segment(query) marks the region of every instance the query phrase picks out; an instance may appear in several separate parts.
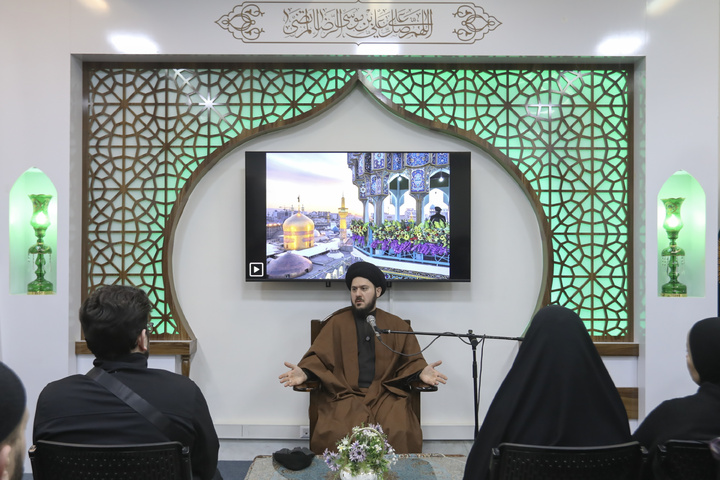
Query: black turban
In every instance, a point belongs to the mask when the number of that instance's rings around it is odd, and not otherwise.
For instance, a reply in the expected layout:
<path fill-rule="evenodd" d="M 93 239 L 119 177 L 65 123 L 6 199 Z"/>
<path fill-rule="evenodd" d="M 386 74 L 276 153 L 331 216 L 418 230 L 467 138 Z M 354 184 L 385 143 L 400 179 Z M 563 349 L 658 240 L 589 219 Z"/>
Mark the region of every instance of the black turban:
<path fill-rule="evenodd" d="M 273 459 L 278 463 L 288 469 L 295 471 L 305 469 L 311 465 L 315 454 L 307 448 L 301 447 L 296 447 L 292 450 L 285 448 L 282 449 L 273 453 Z"/>
<path fill-rule="evenodd" d="M 361 261 L 350 265 L 345 276 L 345 281 L 349 290 L 351 288 L 352 282 L 355 277 L 361 277 L 367 279 L 376 287 L 381 287 L 381 297 L 385 292 L 387 287 L 387 283 L 384 275 L 380 269 L 372 263 Z"/>
<path fill-rule="evenodd" d="M 26 408 L 26 398 L 24 386 L 18 376 L 4 363 L 0 362 L 0 442 L 4 441 L 16 428 L 20 424 Z"/>
<path fill-rule="evenodd" d="M 705 382 L 720 383 L 720 318 L 716 317 L 712 317 L 701 320 L 694 324 L 690 330 L 688 340 L 690 353 L 694 366 L 700 377 L 701 382 Z"/>

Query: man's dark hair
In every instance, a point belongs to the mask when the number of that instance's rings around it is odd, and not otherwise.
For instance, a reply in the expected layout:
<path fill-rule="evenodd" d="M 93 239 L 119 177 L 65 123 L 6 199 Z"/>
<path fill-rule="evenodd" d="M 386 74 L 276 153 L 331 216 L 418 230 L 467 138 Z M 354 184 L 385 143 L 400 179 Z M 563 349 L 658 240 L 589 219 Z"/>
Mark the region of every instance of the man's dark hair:
<path fill-rule="evenodd" d="M 152 306 L 145 292 L 137 287 L 121 285 L 109 285 L 99 287 L 86 299 L 79 311 L 79 317 L 88 347 L 98 359 L 112 359 L 130 352 L 137 344 L 137 338 L 141 331 L 146 328 Z"/>

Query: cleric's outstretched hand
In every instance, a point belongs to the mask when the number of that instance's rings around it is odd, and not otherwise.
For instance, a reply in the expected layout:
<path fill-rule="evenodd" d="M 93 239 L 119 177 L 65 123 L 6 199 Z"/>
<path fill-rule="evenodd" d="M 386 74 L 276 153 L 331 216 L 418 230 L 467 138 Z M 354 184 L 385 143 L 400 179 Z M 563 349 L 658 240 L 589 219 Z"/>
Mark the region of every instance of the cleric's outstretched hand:
<path fill-rule="evenodd" d="M 427 384 L 437 386 L 439 383 L 446 384 L 448 377 L 434 368 L 442 364 L 442 361 L 437 361 L 433 363 L 428 365 L 424 368 L 420 374 L 420 380 Z"/>
<path fill-rule="evenodd" d="M 290 370 L 280 375 L 279 378 L 281 384 L 286 387 L 296 386 L 302 384 L 307 380 L 307 376 L 303 370 L 298 366 L 288 362 L 284 362 L 284 365 L 290 369 Z"/>

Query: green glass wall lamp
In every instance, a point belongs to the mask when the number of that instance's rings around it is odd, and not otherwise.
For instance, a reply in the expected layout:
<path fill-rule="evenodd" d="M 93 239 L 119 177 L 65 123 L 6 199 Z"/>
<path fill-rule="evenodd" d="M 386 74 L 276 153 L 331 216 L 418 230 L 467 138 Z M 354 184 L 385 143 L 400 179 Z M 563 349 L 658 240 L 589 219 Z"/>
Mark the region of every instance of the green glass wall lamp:
<path fill-rule="evenodd" d="M 681 215 L 681 206 L 685 198 L 667 198 L 662 200 L 666 211 L 663 227 L 667 234 L 669 241 L 669 246 L 661 251 L 662 264 L 666 267 L 666 271 L 670 281 L 662 286 L 661 292 L 661 296 L 670 297 L 687 297 L 687 286 L 679 282 L 678 278 L 682 272 L 685 256 L 685 251 L 677 245 L 677 241 L 680 231 L 683 227 Z"/>
<path fill-rule="evenodd" d="M 53 294 L 53 284 L 45 278 L 46 255 L 49 258 L 52 253 L 52 248 L 44 244 L 44 238 L 47 230 L 50 225 L 50 218 L 48 212 L 48 207 L 52 196 L 43 194 L 32 194 L 28 196 L 32 202 L 33 207 L 33 211 L 30 223 L 33 228 L 38 241 L 28 249 L 28 253 L 34 257 L 35 271 L 36 279 L 28 284 L 28 294 Z"/>

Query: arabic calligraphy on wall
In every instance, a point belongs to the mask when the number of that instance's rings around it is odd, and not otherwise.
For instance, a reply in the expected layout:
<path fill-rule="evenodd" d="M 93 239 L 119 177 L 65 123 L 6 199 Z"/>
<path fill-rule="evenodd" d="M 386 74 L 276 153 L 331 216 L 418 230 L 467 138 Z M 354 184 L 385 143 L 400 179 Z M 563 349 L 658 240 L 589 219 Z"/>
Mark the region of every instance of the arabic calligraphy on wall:
<path fill-rule="evenodd" d="M 376 2 L 359 0 L 354 2 L 314 2 L 310 3 L 265 1 L 246 2 L 236 6 L 228 13 L 220 17 L 215 23 L 232 34 L 235 39 L 248 43 L 402 43 L 471 44 L 483 39 L 485 35 L 499 27 L 501 23 L 481 7 L 471 3 L 441 2 Z"/>

